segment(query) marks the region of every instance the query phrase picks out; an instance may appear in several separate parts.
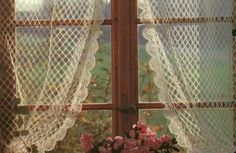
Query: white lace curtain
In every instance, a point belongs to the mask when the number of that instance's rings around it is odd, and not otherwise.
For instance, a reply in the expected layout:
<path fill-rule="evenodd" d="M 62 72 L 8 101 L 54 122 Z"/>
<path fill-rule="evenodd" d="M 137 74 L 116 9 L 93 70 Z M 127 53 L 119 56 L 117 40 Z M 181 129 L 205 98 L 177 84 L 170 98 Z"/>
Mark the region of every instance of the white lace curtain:
<path fill-rule="evenodd" d="M 10 55 L 15 77 L 17 97 L 21 100 L 20 105 L 24 106 L 29 105 L 33 106 L 30 115 L 23 115 L 23 125 L 17 128 L 17 115 L 13 124 L 0 124 L 0 126 L 8 126 L 0 128 L 9 132 L 9 137 L 5 135 L 6 142 L 4 144 L 8 151 L 16 153 L 28 153 L 27 148 L 36 145 L 40 153 L 54 149 L 56 141 L 63 139 L 68 128 L 72 127 L 77 116 L 81 109 L 81 102 L 87 97 L 87 87 L 91 76 L 90 72 L 95 64 L 95 59 L 94 55 L 98 49 L 98 45 L 97 40 L 101 33 L 99 26 L 103 21 L 102 12 L 104 4 L 102 0 L 19 0 L 15 0 L 15 14 L 16 22 L 21 20 L 24 25 L 32 21 L 44 24 L 50 23 L 50 25 L 44 26 L 22 26 L 15 28 L 15 41 L 7 31 L 0 31 L 0 34 L 4 36 L 5 41 L 8 45 L 8 54 Z M 53 23 L 60 20 L 62 22 L 66 21 L 67 23 L 78 22 L 79 26 L 58 26 Z M 27 130 L 29 134 L 16 137 L 12 137 L 14 129 L 21 130 Z M 5 0 L 6 7 L 13 4 L 9 0 Z M 0 117 L 6 123 L 11 119 L 5 119 Z M 90 21 L 95 19 L 92 26 Z M 15 26 L 14 23 L 7 26 Z M 9 110 L 4 113 L 9 114 Z"/>
<path fill-rule="evenodd" d="M 182 146 L 187 148 L 188 152 L 195 153 L 232 153 L 235 149 L 233 144 L 234 140 L 233 135 L 233 109 L 232 105 L 233 97 L 232 59 L 233 42 L 232 31 L 233 0 L 143 0 L 139 0 L 140 17 L 142 22 L 146 27 L 143 32 L 143 36 L 147 39 L 146 50 L 151 55 L 150 66 L 155 72 L 154 82 L 160 89 L 159 97 L 161 102 L 166 102 L 166 116 L 170 121 L 170 130 L 176 135 L 178 143 Z M 206 108 L 197 108 L 202 105 Z M 225 107 L 221 102 L 226 103 Z M 179 106 L 178 108 L 172 106 Z"/>

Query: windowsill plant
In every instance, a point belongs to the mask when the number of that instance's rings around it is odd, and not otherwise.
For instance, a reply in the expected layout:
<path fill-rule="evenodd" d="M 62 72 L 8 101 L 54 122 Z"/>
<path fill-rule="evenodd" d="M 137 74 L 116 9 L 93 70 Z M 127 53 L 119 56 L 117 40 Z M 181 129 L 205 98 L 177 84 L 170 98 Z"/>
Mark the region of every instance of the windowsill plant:
<path fill-rule="evenodd" d="M 150 129 L 144 124 L 140 122 L 137 122 L 139 123 L 133 125 L 132 129 L 127 132 L 123 137 L 121 136 L 117 136 L 113 139 L 110 137 L 100 140 L 94 140 L 92 135 L 90 134 L 83 134 L 80 139 L 83 149 L 85 153 L 171 153 L 175 151 L 178 152 L 181 150 L 177 147 L 177 142 L 175 138 L 171 138 L 170 136 L 166 134 L 159 137 Z"/>

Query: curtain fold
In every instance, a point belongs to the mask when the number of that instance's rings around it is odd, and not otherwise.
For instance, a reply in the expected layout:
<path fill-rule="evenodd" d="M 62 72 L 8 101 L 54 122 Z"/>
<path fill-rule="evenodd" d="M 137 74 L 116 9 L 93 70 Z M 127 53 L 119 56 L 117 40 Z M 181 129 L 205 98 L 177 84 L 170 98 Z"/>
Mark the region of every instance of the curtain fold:
<path fill-rule="evenodd" d="M 53 149 L 57 141 L 62 140 L 66 134 L 68 128 L 72 127 L 78 114 L 81 110 L 81 102 L 87 97 L 87 87 L 90 81 L 91 76 L 90 72 L 95 65 L 95 54 L 98 49 L 98 39 L 101 34 L 100 26 L 103 21 L 103 8 L 105 4 L 102 0 L 57 0 L 21 1 L 15 1 L 16 9 L 15 15 L 16 21 L 19 20 L 26 23 L 35 22 L 50 22 L 50 25 L 44 26 L 24 26 L 15 28 L 15 39 L 5 33 L 5 39 L 8 45 L 8 49 L 14 72 L 16 87 L 16 95 L 20 100 L 20 106 L 31 106 L 31 111 L 29 115 L 23 115 L 23 125 L 17 128 L 17 116 L 13 127 L 20 131 L 26 130 L 30 134 L 9 138 L 11 141 L 5 144 L 10 152 L 19 153 L 28 153 L 27 148 L 35 144 L 40 153 Z M 77 26 L 54 25 L 55 21 L 66 23 L 79 22 L 81 23 Z"/>
<path fill-rule="evenodd" d="M 146 27 L 143 32 L 143 36 L 147 39 L 146 50 L 151 55 L 150 66 L 155 73 L 154 82 L 160 88 L 159 101 L 166 103 L 166 116 L 170 121 L 169 129 L 175 134 L 180 145 L 186 147 L 188 152 L 197 153 L 201 153 L 205 152 L 212 153 L 233 152 L 234 148 L 233 141 L 233 118 L 234 114 L 233 109 L 233 75 L 232 71 L 233 67 L 232 62 L 233 39 L 231 34 L 232 26 L 233 0 L 228 0 L 224 1 L 218 0 L 213 1 L 209 0 L 165 0 L 139 0 L 140 15 L 141 21 Z M 223 106 L 221 102 L 225 103 L 227 107 Z M 203 105 L 206 108 L 198 108 Z"/>

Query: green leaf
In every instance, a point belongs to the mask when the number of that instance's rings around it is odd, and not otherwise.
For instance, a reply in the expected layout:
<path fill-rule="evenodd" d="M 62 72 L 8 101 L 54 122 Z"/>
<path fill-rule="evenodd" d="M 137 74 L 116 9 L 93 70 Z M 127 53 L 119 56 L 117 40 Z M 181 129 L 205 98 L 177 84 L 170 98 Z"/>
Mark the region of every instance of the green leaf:
<path fill-rule="evenodd" d="M 38 153 L 38 147 L 35 145 L 30 146 L 32 147 L 28 147 L 26 148 L 29 153 Z"/>
<path fill-rule="evenodd" d="M 232 34 L 234 36 L 236 36 L 236 29 L 233 29 Z"/>
<path fill-rule="evenodd" d="M 0 78 L 2 78 L 6 77 L 6 73 L 7 74 L 5 69 L 1 64 L 0 66 Z"/>
<path fill-rule="evenodd" d="M 32 145 L 31 147 L 32 149 L 32 153 L 38 153 L 38 147 L 36 145 Z"/>
<path fill-rule="evenodd" d="M 21 100 L 18 98 L 16 98 L 13 102 L 16 106 L 20 104 Z"/>
<path fill-rule="evenodd" d="M 29 131 L 25 130 L 21 130 L 23 131 L 19 131 L 20 136 L 25 136 L 29 135 Z"/>
<path fill-rule="evenodd" d="M 18 120 L 16 122 L 19 128 L 23 125 L 23 120 L 21 116 L 19 116 Z"/>
<path fill-rule="evenodd" d="M 16 106 L 14 111 L 15 111 L 16 114 L 27 115 L 31 114 L 30 113 L 30 112 L 27 106 Z"/>
<path fill-rule="evenodd" d="M 26 136 L 30 133 L 26 130 L 21 130 L 23 131 L 16 131 L 14 134 L 15 137 L 24 136 Z"/>
<path fill-rule="evenodd" d="M 172 149 L 176 151 L 176 152 L 180 152 L 180 149 L 174 146 L 172 146 Z"/>
<path fill-rule="evenodd" d="M 96 60 L 96 62 L 101 63 L 103 63 L 103 59 L 101 58 L 100 58 Z"/>
<path fill-rule="evenodd" d="M 175 138 L 172 139 L 172 144 L 177 144 L 177 142 Z"/>
<path fill-rule="evenodd" d="M 21 134 L 17 131 L 18 132 L 14 132 L 14 137 L 19 137 L 20 135 Z"/>
<path fill-rule="evenodd" d="M 32 151 L 31 147 L 26 147 L 27 151 L 30 153 L 31 153 L 31 149 Z"/>

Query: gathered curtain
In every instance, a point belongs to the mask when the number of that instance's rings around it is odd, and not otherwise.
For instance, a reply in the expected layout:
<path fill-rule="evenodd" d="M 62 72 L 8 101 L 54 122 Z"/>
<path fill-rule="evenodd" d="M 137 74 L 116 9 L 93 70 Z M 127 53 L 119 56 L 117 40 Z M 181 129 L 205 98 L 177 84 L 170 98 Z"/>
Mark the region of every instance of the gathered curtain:
<path fill-rule="evenodd" d="M 143 0 L 139 0 L 139 8 L 141 21 L 146 27 L 143 31 L 143 37 L 147 39 L 146 50 L 151 57 L 150 66 L 155 73 L 154 81 L 156 85 L 160 90 L 159 97 L 160 101 L 166 103 L 166 116 L 170 121 L 169 130 L 176 135 L 179 145 L 186 147 L 187 152 L 196 153 L 231 153 L 235 150 L 234 143 L 233 133 L 234 128 L 233 95 L 233 39 L 232 34 L 233 0 Z"/>
<path fill-rule="evenodd" d="M 28 153 L 29 149 L 32 145 L 41 153 L 51 150 L 54 148 L 56 142 L 63 139 L 68 128 L 72 127 L 78 114 L 81 110 L 81 102 L 87 97 L 87 87 L 91 76 L 90 71 L 95 65 L 95 54 L 98 49 L 98 39 L 101 34 L 100 25 L 103 21 L 103 8 L 105 4 L 102 0 L 56 0 L 24 1 L 19 0 L 15 2 L 15 16 L 16 22 L 20 21 L 26 24 L 32 22 L 39 23 L 50 22 L 50 25 L 44 26 L 25 26 L 15 27 L 14 40 L 6 31 L 1 33 L 4 37 L 7 44 L 7 50 L 9 54 L 13 69 L 16 88 L 16 98 L 20 99 L 20 106 L 30 106 L 30 114 L 21 116 L 23 120 L 21 126 L 17 128 L 19 115 L 16 116 L 12 124 L 8 124 L 7 127 L 1 127 L 1 129 L 8 129 L 9 137 L 5 136 L 8 140 L 4 146 L 8 151 L 18 153 Z M 19 131 L 27 131 L 28 134 L 23 134 L 19 136 L 11 137 L 16 130 Z M 77 23 L 77 26 L 67 26 L 54 24 L 59 22 L 66 23 Z M 14 26 L 14 24 L 9 24 L 9 26 Z"/>

